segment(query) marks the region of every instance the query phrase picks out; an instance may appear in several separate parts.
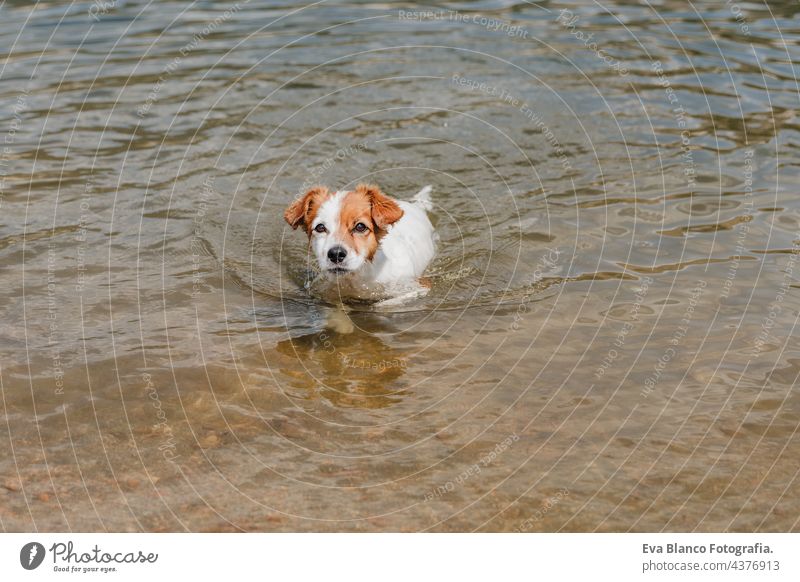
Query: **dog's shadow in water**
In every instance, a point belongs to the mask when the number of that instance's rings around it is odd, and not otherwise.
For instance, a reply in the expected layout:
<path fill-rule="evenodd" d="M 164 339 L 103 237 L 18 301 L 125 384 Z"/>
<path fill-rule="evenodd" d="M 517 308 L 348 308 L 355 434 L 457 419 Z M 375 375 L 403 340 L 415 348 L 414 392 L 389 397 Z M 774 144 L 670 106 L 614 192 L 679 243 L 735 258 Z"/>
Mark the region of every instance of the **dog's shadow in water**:
<path fill-rule="evenodd" d="M 371 409 L 385 408 L 400 402 L 408 393 L 404 379 L 408 365 L 409 353 L 389 345 L 375 333 L 381 330 L 381 320 L 370 314 L 361 313 L 352 319 L 343 310 L 332 308 L 327 314 L 324 326 L 318 331 L 290 338 L 277 343 L 276 351 L 283 356 L 279 370 L 287 380 L 293 396 L 311 400 L 318 396 L 327 400 L 336 407 Z"/>

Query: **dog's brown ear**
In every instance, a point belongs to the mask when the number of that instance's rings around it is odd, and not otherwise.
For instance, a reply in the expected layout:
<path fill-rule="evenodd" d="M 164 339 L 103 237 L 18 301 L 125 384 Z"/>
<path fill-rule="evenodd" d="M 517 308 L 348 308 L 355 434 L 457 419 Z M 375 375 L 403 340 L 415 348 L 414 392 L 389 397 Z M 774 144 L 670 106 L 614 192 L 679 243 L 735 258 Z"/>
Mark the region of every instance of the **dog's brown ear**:
<path fill-rule="evenodd" d="M 403 216 L 404 212 L 394 200 L 382 193 L 378 186 L 369 184 L 360 184 L 356 187 L 356 191 L 361 193 L 369 198 L 371 205 L 371 213 L 373 221 L 379 229 L 384 229 L 388 226 L 398 221 Z"/>
<path fill-rule="evenodd" d="M 327 188 L 323 186 L 317 186 L 308 191 L 305 195 L 292 203 L 286 210 L 284 214 L 285 221 L 295 230 L 300 226 L 308 224 L 308 220 L 313 209 L 319 205 L 320 199 L 325 197 L 328 192 Z"/>

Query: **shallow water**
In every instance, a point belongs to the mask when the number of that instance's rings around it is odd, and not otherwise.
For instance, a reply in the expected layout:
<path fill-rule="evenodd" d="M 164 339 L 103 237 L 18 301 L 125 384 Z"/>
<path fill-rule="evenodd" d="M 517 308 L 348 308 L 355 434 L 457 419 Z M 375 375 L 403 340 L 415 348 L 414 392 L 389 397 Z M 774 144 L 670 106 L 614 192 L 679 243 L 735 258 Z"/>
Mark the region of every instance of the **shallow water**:
<path fill-rule="evenodd" d="M 800 511 L 798 348 L 800 218 L 796 63 L 800 28 L 796 2 L 740 5 L 685 2 L 573 4 L 486 1 L 437 3 L 450 13 L 420 14 L 408 4 L 325 2 L 303 9 L 292 3 L 118 2 L 5 2 L 0 9 L 0 177 L 0 263 L 3 271 L 0 454 L 0 526 L 4 530 L 471 530 L 506 531 L 797 530 Z M 440 252 L 428 271 L 433 287 L 427 296 L 390 309 L 358 304 L 347 315 L 307 295 L 305 238 L 282 223 L 282 209 L 313 182 L 340 188 L 376 181 L 390 194 L 405 199 L 432 183 Z"/>

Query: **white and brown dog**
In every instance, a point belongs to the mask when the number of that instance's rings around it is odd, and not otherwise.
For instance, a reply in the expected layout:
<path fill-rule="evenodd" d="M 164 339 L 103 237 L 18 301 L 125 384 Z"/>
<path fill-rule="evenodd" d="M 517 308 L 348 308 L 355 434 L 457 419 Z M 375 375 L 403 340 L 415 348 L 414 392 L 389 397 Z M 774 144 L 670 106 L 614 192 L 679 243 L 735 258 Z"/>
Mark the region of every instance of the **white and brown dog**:
<path fill-rule="evenodd" d="M 430 186 L 424 188 L 409 202 L 395 200 L 385 195 L 377 186 L 361 184 L 351 191 L 343 190 L 332 192 L 324 187 L 315 187 L 288 207 L 283 217 L 294 230 L 303 225 L 309 238 L 309 249 L 313 252 L 322 275 L 315 284 L 334 290 L 340 298 L 366 299 L 418 295 L 426 292 L 428 288 L 420 278 L 435 254 L 435 232 L 426 212 L 431 209 Z"/>

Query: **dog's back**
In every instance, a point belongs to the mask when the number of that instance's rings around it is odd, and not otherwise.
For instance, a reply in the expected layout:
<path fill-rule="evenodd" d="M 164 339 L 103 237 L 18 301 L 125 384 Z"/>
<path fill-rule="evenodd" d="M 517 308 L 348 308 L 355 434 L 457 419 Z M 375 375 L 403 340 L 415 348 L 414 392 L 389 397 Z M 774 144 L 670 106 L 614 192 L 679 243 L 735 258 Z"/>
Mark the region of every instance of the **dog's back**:
<path fill-rule="evenodd" d="M 383 238 L 370 267 L 368 277 L 377 283 L 387 285 L 415 280 L 421 276 L 435 255 L 434 229 L 426 213 L 432 206 L 429 195 L 432 187 L 427 186 L 414 197 L 413 202 L 397 201 L 404 213 L 402 218 L 394 224 Z"/>

